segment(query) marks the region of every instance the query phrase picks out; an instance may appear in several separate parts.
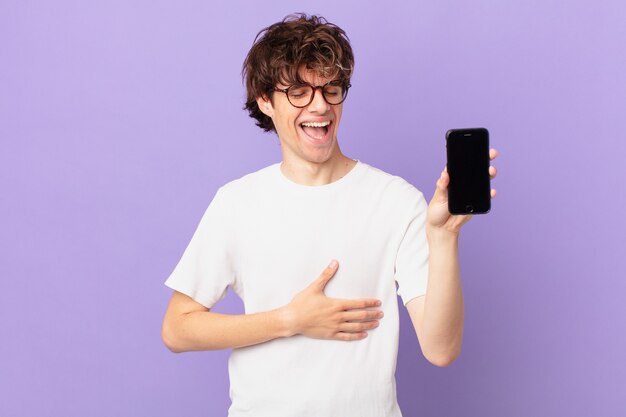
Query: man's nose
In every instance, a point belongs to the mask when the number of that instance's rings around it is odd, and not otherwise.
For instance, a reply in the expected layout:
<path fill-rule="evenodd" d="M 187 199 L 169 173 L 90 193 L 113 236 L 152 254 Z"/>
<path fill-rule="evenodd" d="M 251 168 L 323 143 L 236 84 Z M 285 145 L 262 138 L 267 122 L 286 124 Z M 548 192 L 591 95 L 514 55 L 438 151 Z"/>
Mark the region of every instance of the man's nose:
<path fill-rule="evenodd" d="M 314 112 L 322 113 L 326 113 L 329 109 L 330 104 L 328 104 L 323 95 L 322 88 L 317 86 L 314 91 L 314 96 L 312 101 L 309 106 L 309 111 Z"/>

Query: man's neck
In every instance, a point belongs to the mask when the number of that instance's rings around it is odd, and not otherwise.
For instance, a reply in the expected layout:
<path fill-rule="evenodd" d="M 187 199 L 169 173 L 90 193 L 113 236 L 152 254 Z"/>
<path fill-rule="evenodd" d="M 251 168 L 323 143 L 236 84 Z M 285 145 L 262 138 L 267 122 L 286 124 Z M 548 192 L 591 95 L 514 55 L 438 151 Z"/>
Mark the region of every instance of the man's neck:
<path fill-rule="evenodd" d="M 280 168 L 282 173 L 290 180 L 300 185 L 313 186 L 317 186 L 329 184 L 338 180 L 347 174 L 358 162 L 341 154 L 339 156 L 323 163 L 317 163 L 299 160 L 295 161 L 283 160 Z"/>

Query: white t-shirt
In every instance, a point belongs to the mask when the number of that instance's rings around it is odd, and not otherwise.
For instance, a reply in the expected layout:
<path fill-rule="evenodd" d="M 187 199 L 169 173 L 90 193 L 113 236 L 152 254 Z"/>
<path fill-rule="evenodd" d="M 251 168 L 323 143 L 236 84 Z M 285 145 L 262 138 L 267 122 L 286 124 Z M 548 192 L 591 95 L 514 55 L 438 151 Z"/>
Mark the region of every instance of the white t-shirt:
<path fill-rule="evenodd" d="M 428 249 L 425 227 L 427 205 L 422 193 L 403 179 L 358 161 L 351 171 L 335 182 L 320 186 L 305 186 L 294 183 L 283 175 L 277 163 L 224 185 L 218 190 L 177 266 L 165 283 L 169 287 L 187 295 L 209 309 L 224 297 L 229 286 L 240 296 L 248 314 L 272 310 L 288 304 L 294 296 L 312 283 L 333 258 L 339 260 L 339 269 L 324 290 L 328 297 L 349 299 L 374 298 L 381 299 L 384 314 L 379 327 L 369 331 L 366 338 L 356 341 L 320 340 L 298 335 L 233 350 L 229 359 L 230 393 L 231 401 L 228 417 L 401 417 L 396 395 L 395 373 L 399 335 L 397 291 L 405 305 L 412 299 L 426 293 L 428 270 Z"/>

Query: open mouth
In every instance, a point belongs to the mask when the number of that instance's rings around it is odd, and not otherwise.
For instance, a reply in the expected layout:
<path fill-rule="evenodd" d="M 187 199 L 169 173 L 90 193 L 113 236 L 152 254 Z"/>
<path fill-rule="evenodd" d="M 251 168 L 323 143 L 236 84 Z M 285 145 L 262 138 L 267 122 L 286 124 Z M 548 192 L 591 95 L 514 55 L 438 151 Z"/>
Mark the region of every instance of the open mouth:
<path fill-rule="evenodd" d="M 326 139 L 328 135 L 329 129 L 332 122 L 330 121 L 325 121 L 321 122 L 304 122 L 300 124 L 301 128 L 307 136 L 316 141 L 322 141 Z"/>

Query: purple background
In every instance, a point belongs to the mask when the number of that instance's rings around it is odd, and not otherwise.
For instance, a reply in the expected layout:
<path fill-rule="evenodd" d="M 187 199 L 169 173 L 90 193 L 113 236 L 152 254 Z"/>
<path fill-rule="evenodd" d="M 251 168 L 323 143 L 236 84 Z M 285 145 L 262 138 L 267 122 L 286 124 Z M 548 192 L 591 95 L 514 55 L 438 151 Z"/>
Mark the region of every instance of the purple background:
<path fill-rule="evenodd" d="M 240 67 L 257 31 L 296 10 L 322 14 L 348 31 L 356 54 L 356 69 L 338 137 L 346 154 L 409 180 L 430 197 L 445 161 L 444 134 L 449 127 L 489 127 L 493 146 L 499 149 L 499 175 L 492 185 L 500 191 L 488 216 L 477 216 L 462 230 L 461 261 L 466 308 L 466 326 L 462 356 L 448 368 L 433 367 L 421 355 L 406 309 L 401 309 L 401 337 L 397 374 L 399 402 L 406 416 L 625 416 L 625 268 L 624 115 L 626 111 L 626 7 L 622 1 L 505 1 L 357 2 L 317 1 L 315 5 L 290 1 L 254 2 L 63 1 L 3 1 L 0 5 L 0 259 L 0 416 L 225 416 L 228 405 L 227 351 L 171 354 L 160 340 L 160 326 L 171 291 L 162 284 L 176 264 L 218 186 L 281 159 L 276 136 L 262 133 L 241 109 L 244 95 Z M 231 291 L 215 311 L 242 314 L 242 303 Z"/>

